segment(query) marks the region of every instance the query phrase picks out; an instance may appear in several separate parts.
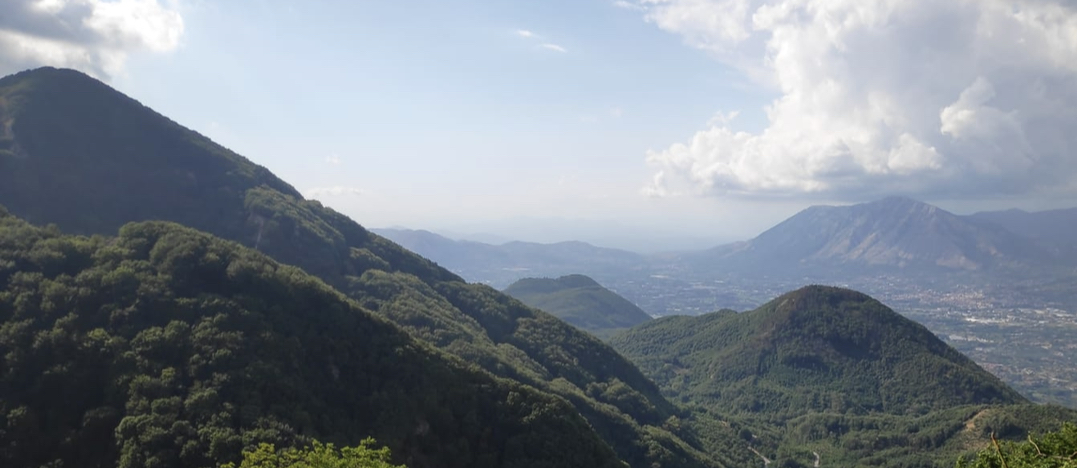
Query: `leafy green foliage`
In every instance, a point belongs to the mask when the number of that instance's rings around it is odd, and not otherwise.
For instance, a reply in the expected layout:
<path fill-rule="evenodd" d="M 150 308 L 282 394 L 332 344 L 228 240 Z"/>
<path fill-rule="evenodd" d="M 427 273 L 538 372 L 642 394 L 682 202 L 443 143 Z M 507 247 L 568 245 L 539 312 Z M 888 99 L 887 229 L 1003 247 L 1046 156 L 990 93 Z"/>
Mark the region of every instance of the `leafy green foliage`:
<path fill-rule="evenodd" d="M 319 280 L 294 267 L 279 264 L 254 251 L 175 224 L 156 222 L 126 225 L 118 238 L 61 236 L 55 228 L 36 228 L 5 214 L 0 221 L 0 463 L 5 466 L 85 466 L 89 467 L 206 466 L 234 460 L 243 447 L 263 442 L 286 446 L 302 444 L 310 437 L 345 443 L 373 435 L 388 444 L 400 460 L 413 467 L 488 466 L 621 466 L 615 455 L 566 401 L 518 384 L 496 378 L 417 342 L 385 320 L 367 312 Z"/>
<path fill-rule="evenodd" d="M 817 453 L 828 466 L 858 466 L 917 467 L 948 463 L 971 447 L 983 447 L 992 431 L 1006 437 L 1020 437 L 1029 430 L 1077 418 L 1077 411 L 1032 405 L 921 326 L 906 319 L 865 295 L 843 289 L 812 286 L 781 296 L 758 309 L 740 314 L 728 310 L 697 317 L 665 317 L 613 337 L 611 344 L 636 361 L 645 372 L 659 383 L 666 395 L 693 407 L 697 434 L 728 426 L 743 446 L 748 444 L 778 465 L 813 466 Z M 707 437 L 702 443 L 713 451 L 732 453 L 739 447 L 728 438 Z"/>
<path fill-rule="evenodd" d="M 873 299 L 853 291 L 823 287 L 807 287 L 778 298 L 753 311 L 740 314 L 728 311 L 693 318 L 679 317 L 657 320 L 612 338 L 611 344 L 635 361 L 674 397 L 695 401 L 712 408 L 734 413 L 766 413 L 779 423 L 810 411 L 862 414 L 881 412 L 896 414 L 918 414 L 960 405 L 1025 402 L 1022 397 L 929 332 L 926 328 L 899 315 Z"/>
<path fill-rule="evenodd" d="M 592 279 L 582 275 L 568 275 L 556 279 L 546 278 L 527 278 L 519 280 L 504 290 L 505 293 L 532 307 L 545 311 L 601 338 L 607 338 L 617 332 L 651 320 L 650 316 L 633 303 L 600 285 Z"/>
<path fill-rule="evenodd" d="M 169 220 L 255 248 L 282 263 L 298 267 L 344 293 L 364 307 L 400 325 L 412 336 L 501 377 L 525 384 L 547 399 L 553 394 L 571 403 L 624 461 L 636 466 L 652 465 L 706 466 L 712 463 L 692 440 L 691 426 L 674 433 L 661 425 L 677 411 L 636 367 L 605 344 L 547 314 L 529 308 L 488 287 L 465 284 L 458 276 L 372 233 L 339 213 L 307 200 L 268 171 L 190 131 L 100 83 L 71 70 L 40 69 L 0 79 L 0 118 L 11 123 L 6 153 L 0 153 L 0 201 L 14 213 L 36 223 L 53 223 L 70 232 L 108 235 L 124 223 L 151 220 Z M 186 290 L 214 287 L 212 283 L 193 281 Z"/>
<path fill-rule="evenodd" d="M 371 437 L 361 441 L 358 446 L 337 449 L 333 444 L 325 444 L 315 441 L 307 448 L 290 448 L 278 451 L 273 444 L 261 443 L 254 451 L 243 451 L 243 459 L 238 468 L 406 468 L 404 465 L 394 465 L 390 463 L 390 451 L 388 447 L 377 449 L 372 448 L 375 442 Z M 237 468 L 234 463 L 227 463 L 221 468 Z"/>
<path fill-rule="evenodd" d="M 1025 442 L 996 442 L 992 448 L 981 450 L 972 460 L 960 459 L 956 466 L 962 468 L 1077 468 L 1077 425 L 1066 423 L 1058 432 L 1051 432 L 1039 437 L 1028 436 Z"/>
<path fill-rule="evenodd" d="M 373 434 L 411 468 L 451 466 L 619 466 L 618 458 L 634 466 L 748 466 L 767 456 L 778 466 L 812 466 L 817 455 L 826 466 L 929 466 L 946 456 L 984 447 L 985 430 L 1011 436 L 1042 422 L 1073 418 L 1073 412 L 1020 405 L 1022 398 L 919 327 L 860 294 L 809 287 L 745 314 L 726 311 L 697 318 L 675 317 L 647 323 L 614 340 L 645 372 L 591 335 L 483 285 L 473 285 L 300 194 L 264 169 L 75 71 L 43 69 L 0 79 L 0 201 L 19 216 L 82 234 L 110 235 L 126 223 L 156 219 L 176 222 L 252 248 L 266 255 L 169 223 L 143 223 L 124 226 L 118 238 L 61 236 L 56 227 L 36 228 L 0 214 L 0 460 L 6 466 L 204 466 L 236 460 L 242 448 L 264 442 L 283 447 L 305 446 L 313 438 L 346 445 Z M 690 407 L 690 412 L 674 407 L 667 395 Z"/>
<path fill-rule="evenodd" d="M 677 410 L 659 394 L 659 389 L 624 358 L 595 338 L 548 314 L 534 310 L 486 286 L 470 285 L 457 281 L 435 282 L 431 285 L 412 275 L 369 270 L 359 278 L 352 278 L 348 295 L 365 300 L 364 304 L 384 314 L 416 336 L 496 373 L 566 398 L 629 464 L 656 463 L 666 466 L 707 466 L 710 458 L 680 436 L 691 437 L 690 428 L 681 428 L 677 434 L 659 426 Z"/>

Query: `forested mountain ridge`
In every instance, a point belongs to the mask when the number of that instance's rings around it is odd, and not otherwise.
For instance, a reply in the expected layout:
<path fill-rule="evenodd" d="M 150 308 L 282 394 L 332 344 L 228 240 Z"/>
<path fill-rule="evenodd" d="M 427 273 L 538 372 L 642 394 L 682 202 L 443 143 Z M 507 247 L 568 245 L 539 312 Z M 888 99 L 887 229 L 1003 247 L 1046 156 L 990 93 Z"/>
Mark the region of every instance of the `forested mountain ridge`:
<path fill-rule="evenodd" d="M 465 284 L 458 276 L 361 227 L 357 223 L 315 201 L 308 201 L 265 169 L 158 114 L 93 79 L 71 70 L 38 69 L 0 79 L 0 100 L 5 132 L 0 155 L 0 204 L 7 204 L 12 213 L 38 223 L 53 223 L 74 233 L 107 235 L 126 223 L 151 219 L 173 221 L 257 249 L 280 262 L 302 268 L 374 312 L 388 318 L 417 338 L 501 376 L 568 399 L 622 459 L 636 466 L 655 463 L 691 467 L 715 464 L 700 449 L 686 429 L 664 424 L 678 411 L 662 397 L 657 387 L 632 364 L 604 343 L 545 313 L 533 309 L 486 286 Z"/>
<path fill-rule="evenodd" d="M 565 321 L 600 337 L 605 338 L 620 330 L 627 329 L 653 319 L 649 315 L 633 303 L 604 287 L 592 279 L 582 275 L 568 275 L 557 278 L 525 278 L 517 281 L 504 290 L 505 293 L 520 300 L 530 306 L 549 312 Z"/>
<path fill-rule="evenodd" d="M 420 343 L 298 268 L 282 265 L 253 250 L 175 224 L 156 222 L 125 225 L 117 238 L 63 236 L 54 228 L 37 228 L 0 210 L 0 444 L 2 466 L 161 467 L 213 466 L 238 459 L 242 448 L 263 441 L 288 446 L 314 438 L 348 444 L 373 435 L 410 467 L 532 466 L 540 465 L 621 467 L 616 455 L 566 401 L 486 373 Z M 553 443 L 562 450 L 537 450 Z"/>
<path fill-rule="evenodd" d="M 300 266 L 336 285 L 346 276 L 362 273 L 364 260 L 390 262 L 389 267 L 422 276 L 451 280 L 458 277 L 370 232 L 343 216 L 304 199 L 296 190 L 264 168 L 157 113 L 96 80 L 73 70 L 43 68 L 0 78 L 0 114 L 5 132 L 0 153 L 0 202 L 20 218 L 39 225 L 53 223 L 74 234 L 109 234 L 130 221 L 168 220 L 257 248 L 283 262 Z"/>
<path fill-rule="evenodd" d="M 614 336 L 609 342 L 639 365 L 671 399 L 693 406 L 706 413 L 724 414 L 740 430 L 742 438 L 776 462 L 810 467 L 814 451 L 832 466 L 949 466 L 960 453 L 987 446 L 990 434 L 1019 439 L 1030 431 L 1055 430 L 1061 422 L 1077 420 L 1077 411 L 1028 404 L 1026 399 L 922 327 L 862 293 L 834 287 L 808 286 L 781 296 L 752 311 L 740 313 L 726 310 L 694 317 L 676 316 L 660 318 Z"/>
<path fill-rule="evenodd" d="M 1024 398 L 917 323 L 907 319 L 862 293 L 838 288 L 810 286 L 783 295 L 753 311 L 738 314 L 729 310 L 696 317 L 672 317 L 647 323 L 614 337 L 610 342 L 671 392 L 688 394 L 729 411 L 765 412 L 778 415 L 783 409 L 793 415 L 808 410 L 824 410 L 922 414 L 928 411 L 969 404 L 1005 404 L 1025 402 Z"/>

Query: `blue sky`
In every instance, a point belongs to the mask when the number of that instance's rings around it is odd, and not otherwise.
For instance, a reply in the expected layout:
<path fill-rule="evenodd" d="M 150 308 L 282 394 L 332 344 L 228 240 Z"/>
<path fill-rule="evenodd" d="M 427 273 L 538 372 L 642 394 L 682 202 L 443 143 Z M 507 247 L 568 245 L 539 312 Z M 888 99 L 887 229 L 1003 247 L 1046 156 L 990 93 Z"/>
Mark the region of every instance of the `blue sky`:
<path fill-rule="evenodd" d="M 929 1 L 697 0 L 456 1 L 15 0 L 0 7 L 0 67 L 4 73 L 43 64 L 83 69 L 162 113 L 273 170 L 302 191 L 372 227 L 400 226 L 548 241 L 576 238 L 640 249 L 712 244 L 751 236 L 809 204 L 865 201 L 891 194 L 911 195 L 957 211 L 1014 207 L 1039 208 L 1076 205 L 1073 123 L 1077 123 L 1077 59 L 1077 16 L 1067 5 L 1049 2 L 961 1 L 941 5 Z"/>
<path fill-rule="evenodd" d="M 256 7 L 234 1 L 196 7 L 186 11 L 184 43 L 171 54 L 144 54 L 132 59 L 118 85 L 144 102 L 270 168 L 303 191 L 371 226 L 399 226 L 456 231 L 505 231 L 504 236 L 526 235 L 536 224 L 515 218 L 612 221 L 633 228 L 677 234 L 681 230 L 664 227 L 680 219 L 639 219 L 641 209 L 659 214 L 671 208 L 640 193 L 650 176 L 644 153 L 686 137 L 721 108 L 760 108 L 766 92 L 753 88 L 739 73 L 641 20 L 639 13 L 601 1 L 523 2 L 429 2 L 315 2 L 293 9 L 288 2 L 262 2 Z M 731 238 L 717 223 L 704 222 L 689 236 Z M 708 217 L 707 201 L 689 208 L 688 217 Z M 329 188 L 356 189 L 338 195 L 317 190 Z"/>

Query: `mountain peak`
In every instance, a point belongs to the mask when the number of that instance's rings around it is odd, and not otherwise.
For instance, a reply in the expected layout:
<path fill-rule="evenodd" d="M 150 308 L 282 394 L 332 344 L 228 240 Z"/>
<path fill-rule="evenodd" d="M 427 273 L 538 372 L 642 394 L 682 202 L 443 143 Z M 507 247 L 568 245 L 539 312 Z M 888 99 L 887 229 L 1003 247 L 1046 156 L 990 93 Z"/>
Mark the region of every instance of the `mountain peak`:
<path fill-rule="evenodd" d="M 524 278 L 510 285 L 504 292 L 528 305 L 545 311 L 577 327 L 590 332 L 600 337 L 607 337 L 616 332 L 652 320 L 649 315 L 633 303 L 602 286 L 590 277 L 578 274 L 572 274 L 553 279 L 549 278 Z"/>
<path fill-rule="evenodd" d="M 784 294 L 772 301 L 781 304 L 776 309 L 793 312 L 823 308 L 833 309 L 843 303 L 857 303 L 875 301 L 870 296 L 854 290 L 832 286 L 820 285 L 809 285 Z"/>
<path fill-rule="evenodd" d="M 578 288 L 585 287 L 602 287 L 599 283 L 590 277 L 580 274 L 574 274 L 562 276 L 556 279 L 557 282 L 566 287 L 574 287 Z"/>
<path fill-rule="evenodd" d="M 212 205 L 212 199 L 264 186 L 297 199 L 303 198 L 294 188 L 260 166 L 161 115 L 88 75 L 70 69 L 38 68 L 0 79 L 0 119 L 6 123 L 0 130 L 0 197 L 10 210 L 33 224 L 54 223 L 74 233 L 111 233 L 130 220 L 159 219 L 162 212 L 181 213 L 183 217 L 174 221 L 201 228 L 236 224 L 234 220 L 219 218 L 207 223 L 194 222 L 222 212 L 220 208 L 207 212 L 191 209 L 200 204 Z M 222 229 L 206 229 L 215 234 L 224 234 Z"/>
<path fill-rule="evenodd" d="M 752 311 L 736 314 L 709 314 L 702 316 L 657 319 L 614 337 L 611 343 L 621 352 L 634 359 L 661 384 L 675 383 L 681 391 L 726 410 L 756 412 L 779 407 L 821 411 L 907 413 L 971 404 L 1011 403 L 1025 401 L 1019 394 L 936 337 L 928 329 L 904 317 L 869 296 L 853 290 L 815 285 L 787 293 Z M 833 402 L 822 395 L 838 397 Z"/>
<path fill-rule="evenodd" d="M 899 195 L 890 195 L 869 203 L 876 203 L 899 204 L 927 204 L 919 200 L 910 197 Z"/>
<path fill-rule="evenodd" d="M 933 205 L 911 198 L 903 196 L 890 196 L 875 201 L 856 205 L 865 208 L 880 210 L 904 210 L 939 211 L 944 211 Z"/>
<path fill-rule="evenodd" d="M 24 79 L 30 77 L 47 77 L 63 79 L 76 79 L 86 81 L 101 82 L 86 73 L 73 69 L 67 68 L 60 68 L 48 66 L 38 67 L 39 68 L 29 69 L 9 76 L 16 78 L 20 78 Z"/>
<path fill-rule="evenodd" d="M 26 70 L 0 79 L 0 88 L 22 88 L 26 90 L 41 87 L 44 92 L 57 92 L 63 94 L 87 92 L 89 87 L 101 90 L 107 90 L 119 95 L 118 91 L 112 90 L 109 86 L 97 79 L 78 70 L 63 68 L 42 67 L 34 69 Z"/>
<path fill-rule="evenodd" d="M 906 197 L 892 196 L 871 202 L 848 206 L 817 206 L 804 210 L 749 241 L 747 247 L 732 251 L 725 261 L 750 268 L 770 270 L 808 265 L 838 267 L 846 271 L 851 267 L 921 268 L 951 270 L 980 270 L 1038 257 L 1037 249 L 1009 231 L 960 217 L 932 205 Z"/>
<path fill-rule="evenodd" d="M 851 289 L 820 285 L 810 285 L 781 295 L 760 308 L 755 312 L 777 328 L 789 328 L 792 333 L 812 332 L 813 323 L 821 320 L 839 323 L 854 320 L 865 320 L 865 326 L 891 326 L 900 328 L 910 336 L 921 335 L 916 341 L 930 342 L 933 335 L 925 334 L 926 329 L 906 319 L 868 295 Z M 857 345 L 866 348 L 870 346 L 867 342 Z"/>

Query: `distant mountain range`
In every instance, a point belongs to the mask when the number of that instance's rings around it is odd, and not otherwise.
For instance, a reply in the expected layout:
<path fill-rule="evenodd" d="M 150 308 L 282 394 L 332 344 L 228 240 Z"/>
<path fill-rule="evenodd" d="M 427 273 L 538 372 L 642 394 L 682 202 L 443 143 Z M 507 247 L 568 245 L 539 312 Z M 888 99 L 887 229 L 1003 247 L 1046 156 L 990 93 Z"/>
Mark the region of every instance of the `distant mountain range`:
<path fill-rule="evenodd" d="M 1048 251 L 1036 242 L 982 216 L 958 216 L 934 206 L 904 197 L 891 197 L 876 201 L 848 206 L 814 206 L 806 209 L 748 241 L 717 247 L 706 252 L 682 257 L 697 266 L 736 271 L 773 271 L 777 269 L 794 269 L 798 271 L 839 268 L 846 270 L 884 269 L 891 271 L 977 271 L 1049 263 L 1053 261 Z"/>
<path fill-rule="evenodd" d="M 1077 208 L 1071 208 L 1036 212 L 1013 209 L 1002 211 L 979 212 L 969 216 L 969 218 L 991 222 L 1021 236 L 1034 241 L 1042 248 L 1050 252 L 1058 258 L 1072 265 L 1077 263 Z"/>
<path fill-rule="evenodd" d="M 649 263 L 646 256 L 623 250 L 598 247 L 583 242 L 573 241 L 548 244 L 515 241 L 497 245 L 452 239 L 424 230 L 390 229 L 372 229 L 377 233 L 398 243 L 404 247 L 434 261 L 470 281 L 485 283 L 497 288 L 503 288 L 520 278 L 531 277 L 556 277 L 569 274 L 602 275 L 611 271 L 644 273 Z"/>
<path fill-rule="evenodd" d="M 1029 213 L 1021 211 L 988 212 L 962 216 L 910 198 L 894 197 L 849 206 L 813 206 L 800 212 L 750 240 L 719 246 L 705 251 L 644 255 L 577 242 L 547 244 L 512 242 L 499 245 L 453 240 L 431 232 L 399 229 L 377 229 L 379 233 L 469 279 L 501 287 L 523 277 L 552 277 L 577 273 L 591 276 L 604 283 L 620 283 L 628 278 L 645 279 L 651 275 L 672 273 L 701 279 L 715 274 L 813 276 L 836 278 L 873 273 L 929 275 L 962 272 L 981 274 L 1035 275 L 1077 265 L 1077 240 L 1068 233 L 1077 232 L 1077 209 Z"/>
<path fill-rule="evenodd" d="M 532 307 L 545 311 L 601 338 L 607 338 L 617 331 L 621 331 L 651 320 L 651 316 L 631 302 L 606 288 L 590 278 L 582 275 L 568 275 L 557 278 L 525 278 L 517 281 L 504 290 L 505 293 Z"/>

